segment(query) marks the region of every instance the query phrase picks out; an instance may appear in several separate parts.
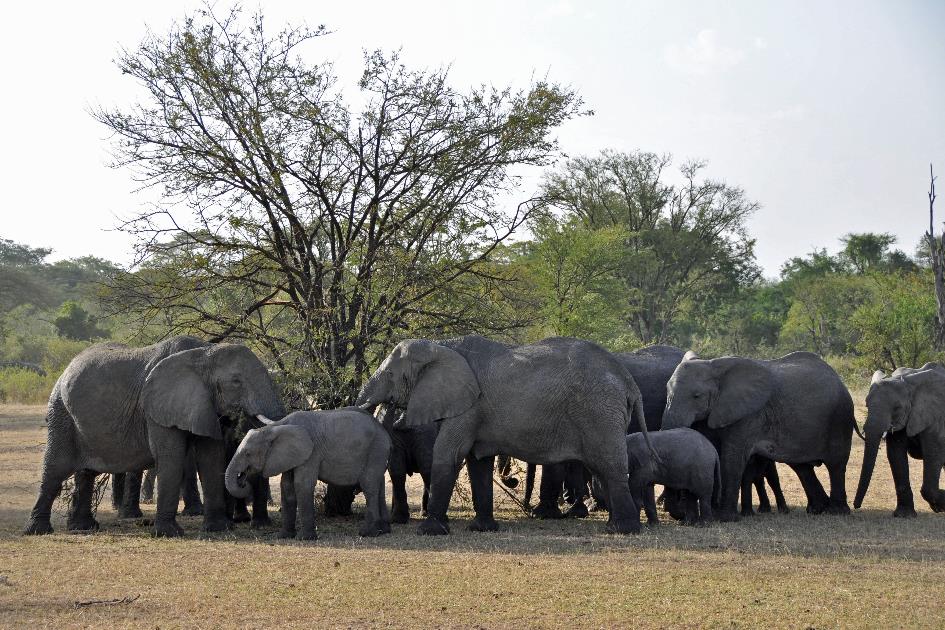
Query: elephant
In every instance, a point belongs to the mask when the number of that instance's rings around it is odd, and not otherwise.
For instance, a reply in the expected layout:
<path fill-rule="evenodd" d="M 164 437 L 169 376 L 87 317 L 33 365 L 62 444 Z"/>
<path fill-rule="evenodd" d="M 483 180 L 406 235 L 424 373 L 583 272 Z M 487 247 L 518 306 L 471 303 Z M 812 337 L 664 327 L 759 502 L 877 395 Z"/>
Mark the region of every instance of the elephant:
<path fill-rule="evenodd" d="M 141 502 L 149 503 L 153 501 L 154 482 L 156 476 L 153 468 L 146 471 L 134 471 L 112 474 L 112 505 L 118 512 L 118 519 L 143 517 L 140 507 Z M 203 506 L 198 484 L 197 468 L 194 450 L 192 446 L 188 448 L 181 490 L 181 498 L 185 504 L 181 514 L 195 516 L 203 514 Z"/>
<path fill-rule="evenodd" d="M 626 436 L 626 446 L 628 454 L 629 485 L 635 501 L 643 505 L 649 524 L 654 525 L 659 523 L 653 491 L 654 483 L 689 492 L 697 501 L 697 511 L 685 515 L 684 524 L 705 523 L 713 519 L 712 504 L 718 500 L 721 485 L 719 456 L 714 445 L 698 431 L 686 428 L 655 431 L 651 435 L 652 444 L 658 455 L 658 459 L 650 457 L 641 434 L 636 433 Z"/>
<path fill-rule="evenodd" d="M 640 393 L 631 375 L 609 352 L 590 342 L 568 338 L 549 338 L 531 345 L 511 346 L 473 335 L 447 341 L 407 340 L 398 344 L 364 385 L 356 403 L 367 410 L 389 403 L 406 410 L 396 425 L 410 427 L 441 421 L 434 447 L 428 513 L 418 529 L 418 534 L 449 534 L 447 511 L 459 469 L 466 459 L 476 515 L 469 527 L 474 531 L 496 531 L 499 525 L 494 519 L 492 478 L 495 455 L 504 454 L 535 463 L 554 463 L 578 459 L 602 477 L 612 508 L 607 528 L 610 532 L 635 533 L 640 531 L 639 516 L 627 486 L 625 435 L 632 415 L 646 433 L 646 423 Z"/>
<path fill-rule="evenodd" d="M 278 392 L 264 365 L 247 347 L 234 344 L 210 344 L 195 338 L 181 336 L 138 349 L 114 343 L 96 344 L 76 355 L 53 387 L 47 412 L 47 438 L 40 491 L 24 531 L 27 535 L 51 533 L 50 510 L 66 476 L 75 474 L 75 495 L 67 523 L 69 531 L 93 531 L 99 527 L 91 512 L 91 497 L 95 474 L 138 471 L 154 466 L 158 474 L 158 500 L 152 534 L 158 536 L 182 536 L 176 516 L 188 447 L 193 445 L 204 492 L 204 531 L 221 531 L 232 526 L 225 514 L 223 476 L 225 466 L 223 437 L 226 426 L 242 415 L 281 418 L 285 412 Z"/>
<path fill-rule="evenodd" d="M 392 445 L 388 468 L 392 489 L 391 522 L 401 524 L 409 522 L 409 507 L 406 490 L 406 477 L 418 472 L 423 482 L 423 491 L 421 503 L 422 513 L 425 517 L 428 509 L 429 493 L 433 460 L 434 445 L 439 431 L 439 422 L 419 426 L 399 428 L 395 426 L 397 420 L 403 415 L 403 411 L 390 407 L 386 407 L 380 417 L 382 425 L 388 432 Z"/>
<path fill-rule="evenodd" d="M 940 472 L 945 461 L 945 367 L 936 363 L 928 363 L 919 368 L 899 368 L 888 378 L 881 370 L 874 373 L 866 400 L 867 418 L 864 427 L 865 449 L 858 486 L 854 501 L 854 508 L 860 508 L 869 486 L 875 464 L 880 442 L 885 434 L 887 456 L 895 484 L 897 502 L 894 517 L 916 517 L 909 475 L 908 455 L 923 461 L 923 479 L 921 495 L 935 512 L 945 511 L 945 494 L 939 487 Z"/>
<path fill-rule="evenodd" d="M 718 513 L 719 520 L 736 520 L 739 489 L 747 465 L 752 456 L 757 455 L 789 464 L 798 475 L 807 496 L 809 513 L 849 514 L 845 485 L 845 475 L 855 423 L 852 398 L 837 373 L 816 354 L 797 351 L 775 360 L 756 360 L 734 356 L 704 360 L 688 352 L 669 380 L 667 404 L 663 418 L 663 429 L 698 426 L 702 422 L 718 435 L 722 482 L 722 493 Z M 826 464 L 830 479 L 831 492 L 828 498 L 812 467 Z"/>
<path fill-rule="evenodd" d="M 278 537 L 317 540 L 314 499 L 315 484 L 318 480 L 341 485 L 360 485 L 366 496 L 365 518 L 359 531 L 360 536 L 377 536 L 391 531 L 385 497 L 385 476 L 391 444 L 387 433 L 373 417 L 359 409 L 350 407 L 331 411 L 296 411 L 277 422 L 268 423 L 263 428 L 250 430 L 243 439 L 226 468 L 225 483 L 227 490 L 235 497 L 246 497 L 251 490 L 246 476 L 259 475 L 264 478 L 281 474 L 281 491 L 283 523 Z M 297 514 L 300 525 L 296 531 Z"/>

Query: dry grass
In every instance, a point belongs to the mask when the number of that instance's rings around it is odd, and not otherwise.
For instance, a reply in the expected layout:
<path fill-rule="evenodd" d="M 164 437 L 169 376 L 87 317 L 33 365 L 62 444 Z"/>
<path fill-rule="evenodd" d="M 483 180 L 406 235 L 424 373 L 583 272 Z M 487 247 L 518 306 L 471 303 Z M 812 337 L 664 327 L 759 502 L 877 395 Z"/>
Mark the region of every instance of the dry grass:
<path fill-rule="evenodd" d="M 18 536 L 36 492 L 44 434 L 41 407 L 0 407 L 0 626 L 112 626 L 195 627 L 298 625 L 322 627 L 403 626 L 579 626 L 583 627 L 746 626 L 803 627 L 850 626 L 942 626 L 939 604 L 945 593 L 945 516 L 931 514 L 919 498 L 919 518 L 907 522 L 889 517 L 895 499 L 888 472 L 881 461 L 864 509 L 850 517 L 806 516 L 798 481 L 788 469 L 781 470 L 793 514 L 760 516 L 734 524 L 689 529 L 669 523 L 635 537 L 605 536 L 601 516 L 582 522 L 528 521 L 497 493 L 502 531 L 494 535 L 466 533 L 467 510 L 452 512 L 453 536 L 442 538 L 415 537 L 414 524 L 394 527 L 393 535 L 371 540 L 358 539 L 356 519 L 320 520 L 320 541 L 303 543 L 276 541 L 273 530 L 256 534 L 242 524 L 232 534 L 199 537 L 199 519 L 182 519 L 189 537 L 181 540 L 151 540 L 145 523 L 118 522 L 107 504 L 98 513 L 104 531 L 92 536 L 58 534 L 34 539 Z M 133 603 L 74 608 L 75 602 L 139 596 Z M 855 484 L 861 452 L 858 443 L 848 473 L 848 485 Z M 915 489 L 920 479 L 919 467 L 912 465 Z M 65 525 L 58 517 L 53 523 L 61 533 Z"/>

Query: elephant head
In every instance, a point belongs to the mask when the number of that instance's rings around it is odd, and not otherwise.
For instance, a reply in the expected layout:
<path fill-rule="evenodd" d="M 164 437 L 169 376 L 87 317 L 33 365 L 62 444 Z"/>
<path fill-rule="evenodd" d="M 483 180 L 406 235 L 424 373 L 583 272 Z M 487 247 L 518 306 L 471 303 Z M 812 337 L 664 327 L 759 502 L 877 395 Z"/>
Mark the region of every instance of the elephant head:
<path fill-rule="evenodd" d="M 859 509 L 869 487 L 881 440 L 887 433 L 905 430 L 907 436 L 913 437 L 932 427 L 936 423 L 941 424 L 945 418 L 945 373 L 933 368 L 886 378 L 880 370 L 875 373 L 866 399 L 867 417 L 864 427 L 866 442 L 859 482 L 853 506 Z"/>
<path fill-rule="evenodd" d="M 251 492 L 251 486 L 245 482 L 248 475 L 259 474 L 266 478 L 277 475 L 302 465 L 312 454 L 314 447 L 314 441 L 306 429 L 295 425 L 275 424 L 259 429 L 249 430 L 226 468 L 225 483 L 227 490 L 236 498 L 246 498 Z"/>
<path fill-rule="evenodd" d="M 768 402 L 773 392 L 773 380 L 768 370 L 754 361 L 739 357 L 725 357 L 709 360 L 702 360 L 690 352 L 677 367 L 667 385 L 667 404 L 663 419 L 662 429 L 690 427 L 697 422 L 706 420 L 709 427 L 715 429 L 726 427 L 761 411 Z"/>
<path fill-rule="evenodd" d="M 163 359 L 150 371 L 145 381 L 140 399 L 141 409 L 150 420 L 162 426 L 175 427 L 193 434 L 218 439 L 223 438 L 220 422 L 221 417 L 239 418 L 242 413 L 251 418 L 266 416 L 278 419 L 286 414 L 277 389 L 265 367 L 252 351 L 239 344 L 216 344 L 178 352 Z"/>
<path fill-rule="evenodd" d="M 370 410 L 380 404 L 389 404 L 405 409 L 403 417 L 397 421 L 396 426 L 414 426 L 460 415 L 472 407 L 479 397 L 480 391 L 477 379 L 465 358 L 455 351 L 427 340 L 409 340 L 399 343 L 365 384 L 356 403 L 359 407 Z"/>

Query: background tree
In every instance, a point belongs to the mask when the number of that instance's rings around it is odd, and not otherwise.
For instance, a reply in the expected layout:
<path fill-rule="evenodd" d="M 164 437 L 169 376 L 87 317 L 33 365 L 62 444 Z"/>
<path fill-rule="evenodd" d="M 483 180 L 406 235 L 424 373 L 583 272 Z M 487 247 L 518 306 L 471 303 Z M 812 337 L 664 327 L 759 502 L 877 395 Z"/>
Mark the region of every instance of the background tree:
<path fill-rule="evenodd" d="M 749 285 L 760 275 L 753 254 L 754 240 L 747 235 L 746 222 L 759 205 L 747 199 L 742 189 L 702 177 L 704 162 L 687 162 L 680 167 L 681 183 L 669 183 L 667 171 L 673 162 L 671 156 L 645 152 L 623 153 L 606 151 L 596 157 L 582 157 L 570 160 L 559 170 L 547 176 L 543 192 L 547 201 L 563 213 L 565 220 L 576 220 L 589 230 L 619 227 L 626 232 L 619 275 L 624 286 L 627 323 L 637 338 L 644 344 L 667 342 L 674 339 L 674 327 L 686 309 L 698 311 L 707 298 L 740 285 Z"/>
<path fill-rule="evenodd" d="M 461 303 L 433 299 L 477 274 L 488 275 L 490 257 L 528 217 L 533 205 L 527 201 L 507 212 L 498 199 L 517 188 L 511 167 L 547 164 L 557 150 L 551 131 L 580 112 L 581 101 L 573 91 L 541 80 L 522 92 L 483 86 L 463 92 L 449 86 L 447 70 L 417 71 L 404 67 L 395 55 L 366 54 L 357 109 L 345 102 L 329 64 L 306 63 L 300 51 L 326 33 L 293 27 L 270 36 L 260 14 L 244 20 L 237 8 L 221 18 L 209 10 L 196 13 L 165 36 L 153 35 L 118 59 L 119 70 L 136 80 L 148 96 L 134 108 L 97 111 L 95 117 L 115 134 L 117 164 L 131 166 L 144 184 L 163 188 L 165 206 L 133 216 L 122 228 L 140 237 L 138 250 L 141 273 L 123 275 L 110 302 L 113 312 L 133 312 L 141 325 L 161 322 L 169 331 L 196 330 L 213 339 L 242 338 L 269 350 L 275 363 L 308 393 L 318 393 L 322 405 L 347 403 L 359 387 L 372 359 L 406 331 L 447 324 L 455 330 L 484 318 L 468 317 Z"/>
<path fill-rule="evenodd" d="M 936 299 L 936 317 L 935 344 L 938 350 L 945 350 L 945 230 L 939 237 L 935 237 L 934 224 L 934 204 L 936 200 L 935 181 L 937 179 L 930 163 L 930 186 L 928 194 L 929 204 L 929 229 L 925 236 L 928 248 L 929 263 L 933 273 Z"/>
<path fill-rule="evenodd" d="M 89 341 L 107 336 L 107 332 L 97 327 L 97 318 L 90 314 L 76 302 L 70 300 L 61 305 L 53 322 L 58 334 L 62 337 L 76 341 Z"/>

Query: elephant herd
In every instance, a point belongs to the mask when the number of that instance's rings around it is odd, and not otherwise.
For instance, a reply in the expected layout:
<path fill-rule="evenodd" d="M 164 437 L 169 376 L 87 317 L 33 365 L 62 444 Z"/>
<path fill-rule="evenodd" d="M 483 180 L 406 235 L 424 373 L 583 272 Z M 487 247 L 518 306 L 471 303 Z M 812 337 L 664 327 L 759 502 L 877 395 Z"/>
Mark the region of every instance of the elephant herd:
<path fill-rule="evenodd" d="M 509 345 L 473 335 L 444 341 L 408 340 L 398 344 L 364 385 L 353 408 L 287 413 L 268 370 L 248 348 L 235 344 L 213 344 L 182 335 L 142 349 L 110 343 L 89 347 L 73 360 L 53 387 L 47 413 L 47 438 L 39 494 L 23 533 L 51 533 L 50 510 L 68 476 L 75 476 L 67 527 L 73 531 L 94 531 L 93 486 L 98 473 L 122 474 L 119 517 L 141 515 L 137 505 L 143 469 L 157 472 L 157 505 L 152 534 L 179 537 L 183 532 L 176 519 L 182 485 L 193 497 L 196 471 L 203 489 L 203 530 L 220 531 L 233 526 L 235 501 L 253 496 L 253 525 L 265 527 L 268 478 L 281 474 L 282 537 L 316 538 L 314 488 L 318 479 L 330 484 L 325 510 L 349 511 L 355 486 L 367 497 L 361 536 L 378 536 L 409 520 L 405 477 L 418 472 L 424 480 L 423 515 L 418 534 L 449 534 L 448 508 L 459 471 L 466 464 L 475 514 L 468 529 L 494 532 L 493 481 L 496 456 L 504 482 L 510 486 L 509 457 L 527 462 L 526 497 L 531 495 L 536 465 L 543 466 L 536 517 L 586 516 L 588 504 L 608 510 L 607 532 L 639 533 L 641 507 L 652 524 L 657 521 L 654 484 L 664 485 L 664 508 L 683 521 L 734 520 L 752 513 L 752 487 L 757 488 L 761 511 L 770 511 L 765 480 L 774 492 L 778 511 L 787 511 L 774 461 L 785 463 L 796 473 L 805 491 L 808 513 L 849 514 L 844 477 L 856 424 L 851 396 L 835 371 L 817 355 L 799 351 L 771 361 L 728 356 L 708 360 L 669 346 L 654 346 L 629 354 L 611 353 L 588 341 L 551 337 L 531 345 Z M 923 460 L 922 496 L 936 512 L 945 511 L 945 496 L 938 483 L 945 456 L 945 367 L 930 365 L 874 375 L 867 401 L 864 459 L 854 505 L 861 506 L 884 437 L 897 495 L 896 517 L 916 515 L 908 474 L 908 456 Z M 829 495 L 813 470 L 824 464 L 830 479 Z M 389 473 L 394 494 L 390 511 L 385 500 L 385 473 Z M 571 507 L 563 514 L 558 507 L 562 492 Z"/>

